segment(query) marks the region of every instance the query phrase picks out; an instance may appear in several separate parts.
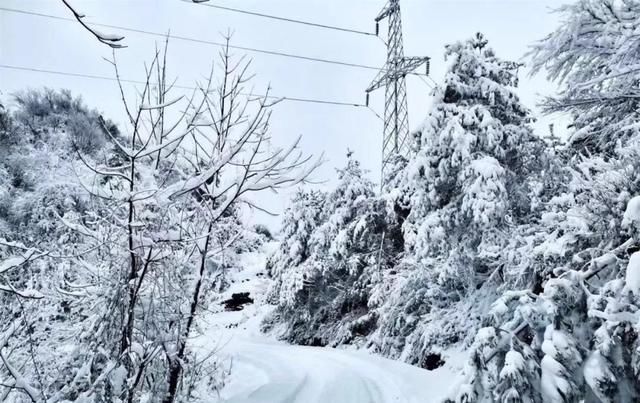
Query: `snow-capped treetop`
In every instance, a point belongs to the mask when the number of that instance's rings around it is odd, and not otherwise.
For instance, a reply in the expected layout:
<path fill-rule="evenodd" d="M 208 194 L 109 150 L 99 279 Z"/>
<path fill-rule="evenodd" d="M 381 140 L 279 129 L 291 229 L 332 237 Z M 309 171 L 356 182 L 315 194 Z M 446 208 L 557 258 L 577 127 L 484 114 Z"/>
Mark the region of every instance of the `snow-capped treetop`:
<path fill-rule="evenodd" d="M 313 235 L 314 250 L 317 254 L 321 255 L 329 250 L 343 250 L 346 245 L 340 243 L 341 235 L 345 237 L 347 224 L 362 212 L 368 198 L 374 196 L 374 185 L 365 175 L 359 161 L 353 158 L 352 154 L 348 152 L 346 167 L 337 170 L 339 182 L 334 190 L 328 194 L 325 207 L 327 214 L 326 220 Z"/>
<path fill-rule="evenodd" d="M 374 195 L 373 189 L 374 185 L 366 176 L 366 172 L 360 166 L 360 162 L 352 157 L 352 153 L 348 153 L 347 162 L 345 167 L 340 169 L 336 169 L 339 181 L 334 191 L 329 195 L 329 199 L 334 203 L 333 207 L 337 208 L 344 204 L 351 202 L 362 196 L 369 197 Z"/>
<path fill-rule="evenodd" d="M 466 41 L 454 43 L 446 46 L 445 57 L 449 62 L 448 72 L 445 77 L 445 87 L 442 102 L 462 106 L 472 106 L 478 104 L 483 104 L 488 108 L 493 118 L 499 119 L 503 124 L 510 123 L 518 124 L 531 119 L 528 109 L 523 106 L 512 89 L 518 85 L 518 70 L 521 65 L 515 62 L 502 60 L 496 57 L 494 51 L 488 46 L 488 42 L 481 33 L 477 33 L 474 37 Z"/>

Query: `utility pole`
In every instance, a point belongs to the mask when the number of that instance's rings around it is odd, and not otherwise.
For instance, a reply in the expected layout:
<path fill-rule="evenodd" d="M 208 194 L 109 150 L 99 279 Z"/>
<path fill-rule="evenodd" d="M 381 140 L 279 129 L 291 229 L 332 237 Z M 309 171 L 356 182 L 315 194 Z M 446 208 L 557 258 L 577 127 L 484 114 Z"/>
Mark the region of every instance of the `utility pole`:
<path fill-rule="evenodd" d="M 376 35 L 379 31 L 379 22 L 388 17 L 387 60 L 384 66 L 366 90 L 367 107 L 369 99 L 369 93 L 385 85 L 385 103 L 382 154 L 382 174 L 381 183 L 385 180 L 386 169 L 392 155 L 398 153 L 407 157 L 409 145 L 409 131 L 408 112 L 406 92 L 406 75 L 411 74 L 419 67 L 424 64 L 426 68 L 426 74 L 429 75 L 429 57 L 404 57 L 401 17 L 399 0 L 388 0 L 387 4 L 375 19 L 376 25 Z"/>

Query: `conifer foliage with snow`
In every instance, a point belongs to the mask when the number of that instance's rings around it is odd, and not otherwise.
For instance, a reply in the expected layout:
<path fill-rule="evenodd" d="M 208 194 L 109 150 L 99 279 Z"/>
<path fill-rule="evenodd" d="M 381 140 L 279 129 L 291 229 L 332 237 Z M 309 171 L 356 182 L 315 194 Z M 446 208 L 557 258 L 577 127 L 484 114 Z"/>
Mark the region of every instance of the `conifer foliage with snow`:
<path fill-rule="evenodd" d="M 547 238 L 533 249 L 541 257 L 555 256 L 538 273 L 542 281 L 514 284 L 494 303 L 487 327 L 478 332 L 465 373 L 466 379 L 455 400 L 460 402 L 485 401 L 526 401 L 552 403 L 585 402 L 635 402 L 640 398 L 640 383 L 638 379 L 638 346 L 637 251 L 639 246 L 637 212 L 640 179 L 638 160 L 637 102 L 634 95 L 638 80 L 637 26 L 640 19 L 640 3 L 636 1 L 582 0 L 561 9 L 565 22 L 560 28 L 534 46 L 531 56 L 534 69 L 546 69 L 562 86 L 560 96 L 546 101 L 548 110 L 569 112 L 574 120 L 575 129 L 566 152 L 569 175 L 566 187 L 549 202 L 541 221 L 534 227 Z M 529 356 L 528 365 L 518 371 L 518 379 L 527 381 L 519 393 L 513 394 L 500 387 L 504 373 L 512 372 L 511 358 L 514 353 Z"/>
<path fill-rule="evenodd" d="M 507 231 L 536 215 L 541 194 L 538 183 L 546 156 L 541 142 L 534 137 L 528 123 L 533 119 L 515 94 L 518 64 L 497 58 L 484 37 L 480 33 L 470 40 L 449 45 L 446 50 L 449 67 L 443 88 L 437 91 L 431 113 L 417 135 L 412 158 L 398 161 L 398 168 L 379 196 L 375 196 L 371 184 L 365 185 L 366 193 L 349 190 L 360 176 L 349 163 L 337 188 L 326 198 L 324 223 L 317 226 L 311 237 L 310 257 L 298 263 L 275 256 L 276 264 L 286 268 L 275 273 L 276 284 L 287 283 L 282 277 L 296 278 L 303 297 L 291 305 L 297 314 L 296 318 L 287 317 L 287 303 L 281 300 L 278 311 L 293 334 L 303 328 L 306 336 L 292 339 L 308 343 L 317 338 L 323 345 L 351 342 L 355 334 L 353 329 L 365 326 L 368 346 L 387 355 L 403 358 L 421 365 L 424 356 L 439 339 L 442 345 L 454 342 L 479 319 L 483 307 L 469 311 L 470 295 L 493 293 L 504 277 L 503 269 L 509 257 L 501 257 L 499 252 L 512 241 Z M 326 302 L 317 307 L 309 297 L 317 294 L 336 302 L 342 300 L 334 296 L 350 295 L 349 303 L 328 307 Z M 299 227 L 301 223 L 284 221 L 283 251 L 293 242 L 290 226 Z M 336 315 L 351 322 L 349 326 L 336 322 Z M 441 318 L 437 325 L 427 323 Z M 359 268 L 340 271 L 342 267 Z"/>
<path fill-rule="evenodd" d="M 393 243 L 394 231 L 387 219 L 384 201 L 374 196 L 374 184 L 365 177 L 359 163 L 349 154 L 346 166 L 338 171 L 339 182 L 334 190 L 326 194 L 313 192 L 299 193 L 285 214 L 283 233 L 284 237 L 280 248 L 271 259 L 271 273 L 275 280 L 271 293 L 278 307 L 269 322 L 284 322 L 286 326 L 285 338 L 298 343 L 319 345 L 348 343 L 367 335 L 372 331 L 376 322 L 375 313 L 370 312 L 369 299 L 382 270 L 390 265 L 397 247 Z"/>
<path fill-rule="evenodd" d="M 540 142 L 535 139 L 528 124 L 532 118 L 513 91 L 517 81 L 518 64 L 499 60 L 480 33 L 473 39 L 448 46 L 446 52 L 450 65 L 443 87 L 436 95 L 432 109 L 418 136 L 416 153 L 402 173 L 396 203 L 409 212 L 403 228 L 408 251 L 423 265 L 432 259 L 442 259 L 430 269 L 434 284 L 442 285 L 444 297 L 452 292 L 478 288 L 492 274 L 497 262 L 490 257 L 505 243 L 504 228 L 527 219 L 531 212 L 532 189 L 528 176 L 536 167 L 532 156 L 541 151 Z"/>
<path fill-rule="evenodd" d="M 448 344 L 464 338 L 483 313 L 482 303 L 506 278 L 505 266 L 516 256 L 504 256 L 501 252 L 513 241 L 511 231 L 523 222 L 527 222 L 537 213 L 535 206 L 540 194 L 537 183 L 545 156 L 541 142 L 534 137 L 528 124 L 533 119 L 515 93 L 519 64 L 498 59 L 481 33 L 471 39 L 447 46 L 445 55 L 450 64 L 442 88 L 436 92 L 431 111 L 416 137 L 415 154 L 396 178 L 398 185 L 388 193 L 396 210 L 405 211 L 406 217 L 402 226 L 405 243 L 403 262 L 392 295 L 381 308 L 383 319 L 374 345 L 386 354 L 404 356 L 417 364 L 434 344 Z"/>

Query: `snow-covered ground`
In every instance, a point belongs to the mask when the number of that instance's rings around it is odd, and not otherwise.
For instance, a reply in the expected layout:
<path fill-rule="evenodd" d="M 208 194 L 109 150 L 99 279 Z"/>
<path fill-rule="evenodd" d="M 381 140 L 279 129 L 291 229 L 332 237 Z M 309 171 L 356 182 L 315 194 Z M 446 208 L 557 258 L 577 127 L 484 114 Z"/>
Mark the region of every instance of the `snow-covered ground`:
<path fill-rule="evenodd" d="M 260 322 L 272 307 L 264 303 L 264 295 L 270 283 L 263 273 L 266 254 L 274 246 L 268 243 L 262 251 L 244 255 L 242 261 L 243 271 L 232 273 L 233 283 L 224 295 L 230 297 L 232 293 L 250 292 L 255 301 L 241 311 L 229 312 L 222 310 L 210 314 L 197 341 L 203 354 L 214 351 L 230 365 L 231 371 L 219 396 L 211 400 L 232 403 L 424 403 L 441 401 L 454 383 L 459 372 L 459 360 L 450 360 L 445 366 L 434 371 L 428 371 L 399 362 L 383 358 L 360 351 L 317 347 L 295 346 L 278 341 L 274 336 L 262 334 L 259 329 Z"/>

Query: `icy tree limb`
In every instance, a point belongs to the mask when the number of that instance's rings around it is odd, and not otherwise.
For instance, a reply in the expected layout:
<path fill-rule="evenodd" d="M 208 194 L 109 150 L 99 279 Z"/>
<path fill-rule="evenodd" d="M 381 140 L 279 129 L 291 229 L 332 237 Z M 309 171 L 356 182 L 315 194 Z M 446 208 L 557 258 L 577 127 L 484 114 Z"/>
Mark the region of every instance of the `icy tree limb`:
<path fill-rule="evenodd" d="M 45 296 L 36 290 L 29 289 L 23 290 L 18 290 L 14 287 L 10 285 L 5 285 L 0 283 L 0 291 L 14 294 L 20 297 L 28 299 L 41 299 Z"/>
<path fill-rule="evenodd" d="M 35 249 L 29 249 L 24 256 L 16 256 L 8 258 L 0 262 L 0 274 L 7 272 L 12 269 L 16 268 L 22 265 L 30 260 L 34 257 L 35 253 Z"/>
<path fill-rule="evenodd" d="M 139 108 L 145 110 L 158 109 L 163 109 L 176 103 L 180 101 L 183 97 L 184 96 L 180 96 L 174 99 L 160 104 L 154 105 L 146 104 L 142 104 Z"/>
<path fill-rule="evenodd" d="M 12 365 L 4 354 L 2 350 L 10 338 L 14 335 L 17 330 L 17 325 L 13 322 L 8 330 L 4 332 L 0 338 L 0 358 L 10 375 L 15 379 L 15 388 L 20 390 L 27 394 L 32 401 L 35 402 L 41 400 L 41 392 L 37 389 L 29 384 L 29 383 Z"/>
<path fill-rule="evenodd" d="M 636 312 L 636 313 L 621 311 L 623 312 L 606 312 L 598 310 L 592 309 L 587 311 L 590 317 L 596 317 L 606 321 L 613 322 L 627 322 L 633 325 L 637 323 L 640 317 L 640 314 Z"/>
<path fill-rule="evenodd" d="M 67 0 L 61 0 L 66 7 L 70 10 L 77 21 L 88 31 L 98 39 L 98 41 L 107 45 L 114 49 L 118 48 L 122 48 L 127 47 L 119 43 L 125 36 L 103 33 L 91 27 L 84 22 L 85 15 L 77 11 L 71 6 Z"/>
<path fill-rule="evenodd" d="M 2 274 L 22 266 L 28 262 L 46 255 L 47 254 L 36 254 L 36 249 L 27 249 L 25 255 L 11 257 L 0 262 L 0 274 Z M 8 282 L 4 284 L 0 282 L 0 292 L 11 293 L 23 298 L 36 299 L 40 299 L 44 297 L 42 294 L 35 290 L 18 290 Z"/>
<path fill-rule="evenodd" d="M 618 260 L 617 255 L 625 251 L 633 245 L 635 244 L 634 238 L 630 238 L 622 244 L 617 247 L 613 249 L 609 252 L 597 258 L 592 259 L 588 265 L 588 268 L 584 271 L 580 273 L 581 278 L 585 281 L 593 277 L 603 270 L 612 267 Z"/>

